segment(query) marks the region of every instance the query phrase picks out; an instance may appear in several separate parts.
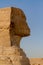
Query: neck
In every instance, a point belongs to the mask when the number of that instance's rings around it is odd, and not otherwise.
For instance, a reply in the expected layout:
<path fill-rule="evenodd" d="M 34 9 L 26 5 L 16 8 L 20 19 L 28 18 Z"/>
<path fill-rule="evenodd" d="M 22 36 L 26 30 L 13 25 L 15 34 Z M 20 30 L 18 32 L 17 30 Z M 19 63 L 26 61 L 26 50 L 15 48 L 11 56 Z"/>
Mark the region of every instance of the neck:
<path fill-rule="evenodd" d="M 20 47 L 20 43 L 21 37 L 19 36 L 14 35 L 10 37 L 11 42 L 11 46 L 14 46 L 15 45 Z"/>

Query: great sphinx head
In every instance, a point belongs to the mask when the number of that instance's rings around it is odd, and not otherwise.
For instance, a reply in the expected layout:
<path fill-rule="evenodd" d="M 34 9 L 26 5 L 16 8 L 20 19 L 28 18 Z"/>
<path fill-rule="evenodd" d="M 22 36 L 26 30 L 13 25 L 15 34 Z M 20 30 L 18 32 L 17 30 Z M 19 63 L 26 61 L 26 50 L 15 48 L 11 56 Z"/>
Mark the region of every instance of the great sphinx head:
<path fill-rule="evenodd" d="M 11 24 L 14 29 L 15 33 L 15 35 L 18 35 L 22 37 L 27 36 L 31 35 L 30 34 L 30 30 L 29 26 L 28 26 L 26 21 L 26 17 L 24 13 L 21 9 L 17 8 L 13 8 L 12 6 L 11 17 Z"/>
<path fill-rule="evenodd" d="M 20 39 L 23 37 L 31 35 L 30 34 L 30 30 L 29 26 L 28 26 L 26 21 L 26 17 L 24 13 L 21 9 L 12 7 L 10 8 L 8 8 L 8 11 L 6 10 L 7 8 L 6 7 L 4 13 L 6 13 L 6 17 L 5 20 L 0 19 L 1 20 L 3 21 L 3 26 L 2 24 L 3 28 L 4 28 L 9 31 L 10 41 L 11 41 L 11 45 L 18 45 L 19 46 Z M 4 18 L 5 14 L 4 15 L 2 18 Z M 0 26 L 1 28 L 1 24 Z M 9 11 L 10 11 L 10 12 L 9 13 Z M 1 17 L 0 16 L 0 18 L 1 18 Z M 8 17 L 8 18 L 7 19 L 7 17 Z"/>

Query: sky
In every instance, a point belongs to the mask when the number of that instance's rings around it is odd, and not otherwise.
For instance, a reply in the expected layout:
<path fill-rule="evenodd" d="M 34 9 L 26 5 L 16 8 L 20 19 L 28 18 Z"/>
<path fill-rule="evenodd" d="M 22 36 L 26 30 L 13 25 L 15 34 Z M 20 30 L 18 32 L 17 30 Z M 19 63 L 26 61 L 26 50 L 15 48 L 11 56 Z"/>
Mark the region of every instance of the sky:
<path fill-rule="evenodd" d="M 11 7 L 11 6 L 19 8 L 23 10 L 26 16 L 28 25 L 29 25 L 31 31 L 30 36 L 26 37 L 22 39 L 20 45 L 21 47 L 25 52 L 27 56 L 27 57 L 32 58 L 42 58 L 43 56 L 43 0 L 0 0 L 0 8 L 7 7 Z"/>

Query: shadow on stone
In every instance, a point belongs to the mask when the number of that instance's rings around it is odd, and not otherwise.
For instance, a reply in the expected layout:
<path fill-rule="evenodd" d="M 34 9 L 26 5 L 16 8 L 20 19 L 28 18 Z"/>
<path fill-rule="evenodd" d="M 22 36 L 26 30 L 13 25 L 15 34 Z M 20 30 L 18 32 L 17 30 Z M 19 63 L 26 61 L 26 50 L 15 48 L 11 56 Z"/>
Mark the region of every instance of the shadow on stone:
<path fill-rule="evenodd" d="M 24 13 L 21 9 L 17 8 L 11 7 L 11 16 L 10 20 L 11 18 L 10 25 L 10 37 L 11 45 L 13 45 L 17 44 L 19 46 L 20 45 L 20 41 L 22 37 L 25 37 L 30 35 L 30 29 L 26 21 L 26 17 Z"/>
<path fill-rule="evenodd" d="M 21 65 L 31 65 L 30 62 L 30 60 L 26 57 L 24 58 L 20 61 Z"/>
<path fill-rule="evenodd" d="M 26 56 L 26 55 L 22 49 L 20 47 L 20 41 L 22 38 L 23 37 L 29 36 L 30 34 L 30 28 L 29 28 L 27 23 L 26 22 L 26 17 L 24 13 L 21 9 L 12 7 L 8 8 L 0 9 L 0 24 L 1 22 L 0 28 L 0 32 L 1 30 L 0 35 L 0 41 L 1 39 L 0 43 L 1 41 L 0 48 L 0 65 L 4 65 L 2 64 L 7 65 L 12 65 L 11 63 L 13 63 L 13 65 L 25 65 L 30 65 L 30 61 L 29 60 Z M 2 20 L 2 18 L 3 18 L 3 19 Z"/>
<path fill-rule="evenodd" d="M 11 46 L 15 46 L 15 44 L 18 48 L 19 46 L 20 52 L 19 50 L 20 54 L 20 61 L 21 65 L 30 65 L 30 61 L 26 56 L 26 55 L 22 49 L 20 47 L 20 41 L 22 38 L 23 37 L 31 35 L 30 34 L 30 29 L 27 24 L 26 22 L 26 18 L 24 13 L 21 9 L 15 8 L 10 8 L 12 9 L 11 12 L 11 20 L 9 32 L 10 32 L 10 36 Z M 22 60 L 21 58 L 22 56 Z"/>

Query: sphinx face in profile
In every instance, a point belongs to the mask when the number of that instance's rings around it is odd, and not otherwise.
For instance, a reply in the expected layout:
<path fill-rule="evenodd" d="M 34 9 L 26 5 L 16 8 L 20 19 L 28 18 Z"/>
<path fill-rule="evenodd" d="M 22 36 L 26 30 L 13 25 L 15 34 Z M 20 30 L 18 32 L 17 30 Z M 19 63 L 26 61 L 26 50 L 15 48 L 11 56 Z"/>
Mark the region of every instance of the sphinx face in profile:
<path fill-rule="evenodd" d="M 24 13 L 21 9 L 17 8 L 12 8 L 11 17 L 10 29 L 10 33 L 11 45 L 18 44 L 16 45 L 20 46 L 20 41 L 22 37 L 29 36 L 30 34 L 30 29 L 26 21 L 26 17 Z"/>
<path fill-rule="evenodd" d="M 26 17 L 24 13 L 21 9 L 17 8 L 13 8 L 15 9 L 12 8 L 12 13 L 11 18 L 11 26 L 10 26 L 13 31 L 14 29 L 14 34 L 22 37 L 29 36 L 30 34 L 30 29 L 26 21 Z"/>

